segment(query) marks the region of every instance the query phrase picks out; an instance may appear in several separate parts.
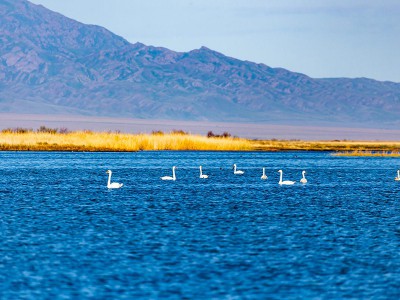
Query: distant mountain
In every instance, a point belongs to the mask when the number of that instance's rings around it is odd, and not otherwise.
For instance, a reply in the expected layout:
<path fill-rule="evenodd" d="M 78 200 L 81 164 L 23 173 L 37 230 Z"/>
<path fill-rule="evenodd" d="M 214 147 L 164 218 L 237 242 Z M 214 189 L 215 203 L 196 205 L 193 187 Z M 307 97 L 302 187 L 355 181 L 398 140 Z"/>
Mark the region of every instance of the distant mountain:
<path fill-rule="evenodd" d="M 382 82 L 364 78 L 354 79 L 341 78 L 333 79 L 314 79 L 302 74 L 232 58 L 204 47 L 185 53 L 175 52 L 164 48 L 147 46 L 139 43 L 131 44 L 122 38 L 101 27 L 83 24 L 24 0 L 0 0 L 0 112 L 85 115 L 158 119 L 192 120 L 315 125 L 331 124 L 350 125 L 355 124 L 372 127 L 387 127 L 400 125 L 400 83 Z"/>

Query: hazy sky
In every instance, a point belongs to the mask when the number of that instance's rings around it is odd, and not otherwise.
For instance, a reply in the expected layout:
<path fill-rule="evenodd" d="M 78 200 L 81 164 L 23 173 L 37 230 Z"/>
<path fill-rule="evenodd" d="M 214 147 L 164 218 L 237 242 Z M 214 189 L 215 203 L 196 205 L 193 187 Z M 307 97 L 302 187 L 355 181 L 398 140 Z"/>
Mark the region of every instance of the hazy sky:
<path fill-rule="evenodd" d="M 265 64 L 272 67 L 281 67 L 315 77 L 363 77 L 400 82 L 400 0 L 395 0 L 30 0 L 83 23 L 100 25 L 134 43 L 139 42 L 149 45 L 165 47 L 175 51 L 188 51 L 205 46 L 226 55 L 241 59 Z"/>

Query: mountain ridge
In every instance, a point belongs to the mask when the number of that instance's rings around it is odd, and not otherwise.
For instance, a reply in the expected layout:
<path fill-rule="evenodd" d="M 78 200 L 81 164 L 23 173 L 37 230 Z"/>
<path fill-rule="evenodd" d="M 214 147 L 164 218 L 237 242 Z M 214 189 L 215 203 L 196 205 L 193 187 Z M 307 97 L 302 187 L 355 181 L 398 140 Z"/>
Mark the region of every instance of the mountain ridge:
<path fill-rule="evenodd" d="M 159 119 L 290 124 L 363 124 L 367 126 L 391 126 L 400 125 L 400 83 L 378 81 L 365 78 L 331 78 L 315 79 L 303 74 L 229 57 L 204 46 L 187 52 L 177 52 L 161 47 L 147 46 L 141 43 L 132 44 L 102 27 L 94 25 L 86 25 L 24 0 L 0 0 L 0 112 L 62 114 Z"/>

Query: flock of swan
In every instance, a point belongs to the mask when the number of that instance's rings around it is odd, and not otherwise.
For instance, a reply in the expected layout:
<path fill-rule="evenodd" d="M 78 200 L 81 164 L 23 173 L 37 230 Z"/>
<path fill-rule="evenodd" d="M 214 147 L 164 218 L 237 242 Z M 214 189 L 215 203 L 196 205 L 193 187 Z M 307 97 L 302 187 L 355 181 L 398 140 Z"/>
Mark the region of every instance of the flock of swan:
<path fill-rule="evenodd" d="M 107 188 L 111 189 L 115 189 L 120 188 L 124 185 L 122 183 L 112 182 L 111 181 L 112 172 L 111 170 L 107 170 L 108 176 Z M 279 170 L 280 175 L 280 179 L 278 183 L 280 185 L 291 185 L 295 184 L 295 181 L 285 180 L 283 182 L 283 171 Z M 174 181 L 176 180 L 176 176 L 175 172 L 176 166 L 172 166 L 172 176 L 164 176 L 159 178 L 162 180 L 170 180 Z M 238 171 L 236 164 L 234 164 L 233 167 L 233 173 L 236 175 L 243 175 L 245 171 L 239 170 Z M 203 179 L 207 179 L 209 176 L 205 174 L 203 174 L 202 167 L 203 166 L 199 166 L 200 174 L 199 178 Z M 307 179 L 305 177 L 306 171 L 302 171 L 302 177 L 299 181 L 303 184 L 307 183 Z M 263 180 L 269 179 L 268 178 L 265 173 L 265 168 L 262 168 L 263 172 L 261 178 Z M 399 170 L 398 172 L 398 179 L 395 180 L 400 180 Z"/>

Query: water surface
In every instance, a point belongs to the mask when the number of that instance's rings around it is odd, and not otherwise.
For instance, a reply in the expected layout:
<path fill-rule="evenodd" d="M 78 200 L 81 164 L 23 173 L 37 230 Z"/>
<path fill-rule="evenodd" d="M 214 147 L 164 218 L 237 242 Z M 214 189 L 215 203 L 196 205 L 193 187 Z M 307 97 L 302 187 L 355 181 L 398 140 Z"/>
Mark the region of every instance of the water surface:
<path fill-rule="evenodd" d="M 400 183 L 394 181 L 400 160 L 395 158 L 356 158 L 334 157 L 327 153 L 289 152 L 283 153 L 245 152 L 167 152 L 108 153 L 70 153 L 0 152 L 0 295 L 2 299 L 154 299 L 158 298 L 177 299 L 297 299 L 301 298 L 336 299 L 350 298 L 375 299 L 397 299 L 400 295 Z M 125 185 L 120 190 L 107 190 L 107 169 L 113 170 L 113 180 Z M 292 186 L 278 186 L 279 169 L 283 170 L 284 179 L 298 181 Z M 172 174 L 172 165 L 177 166 L 175 183 L 162 181 L 159 177 Z M 302 170 L 307 170 L 307 185 L 299 184 Z M 232 163 L 245 172 L 242 176 L 233 175 Z M 208 179 L 198 179 L 200 163 Z M 261 181 L 262 167 L 266 167 L 267 181 Z"/>

